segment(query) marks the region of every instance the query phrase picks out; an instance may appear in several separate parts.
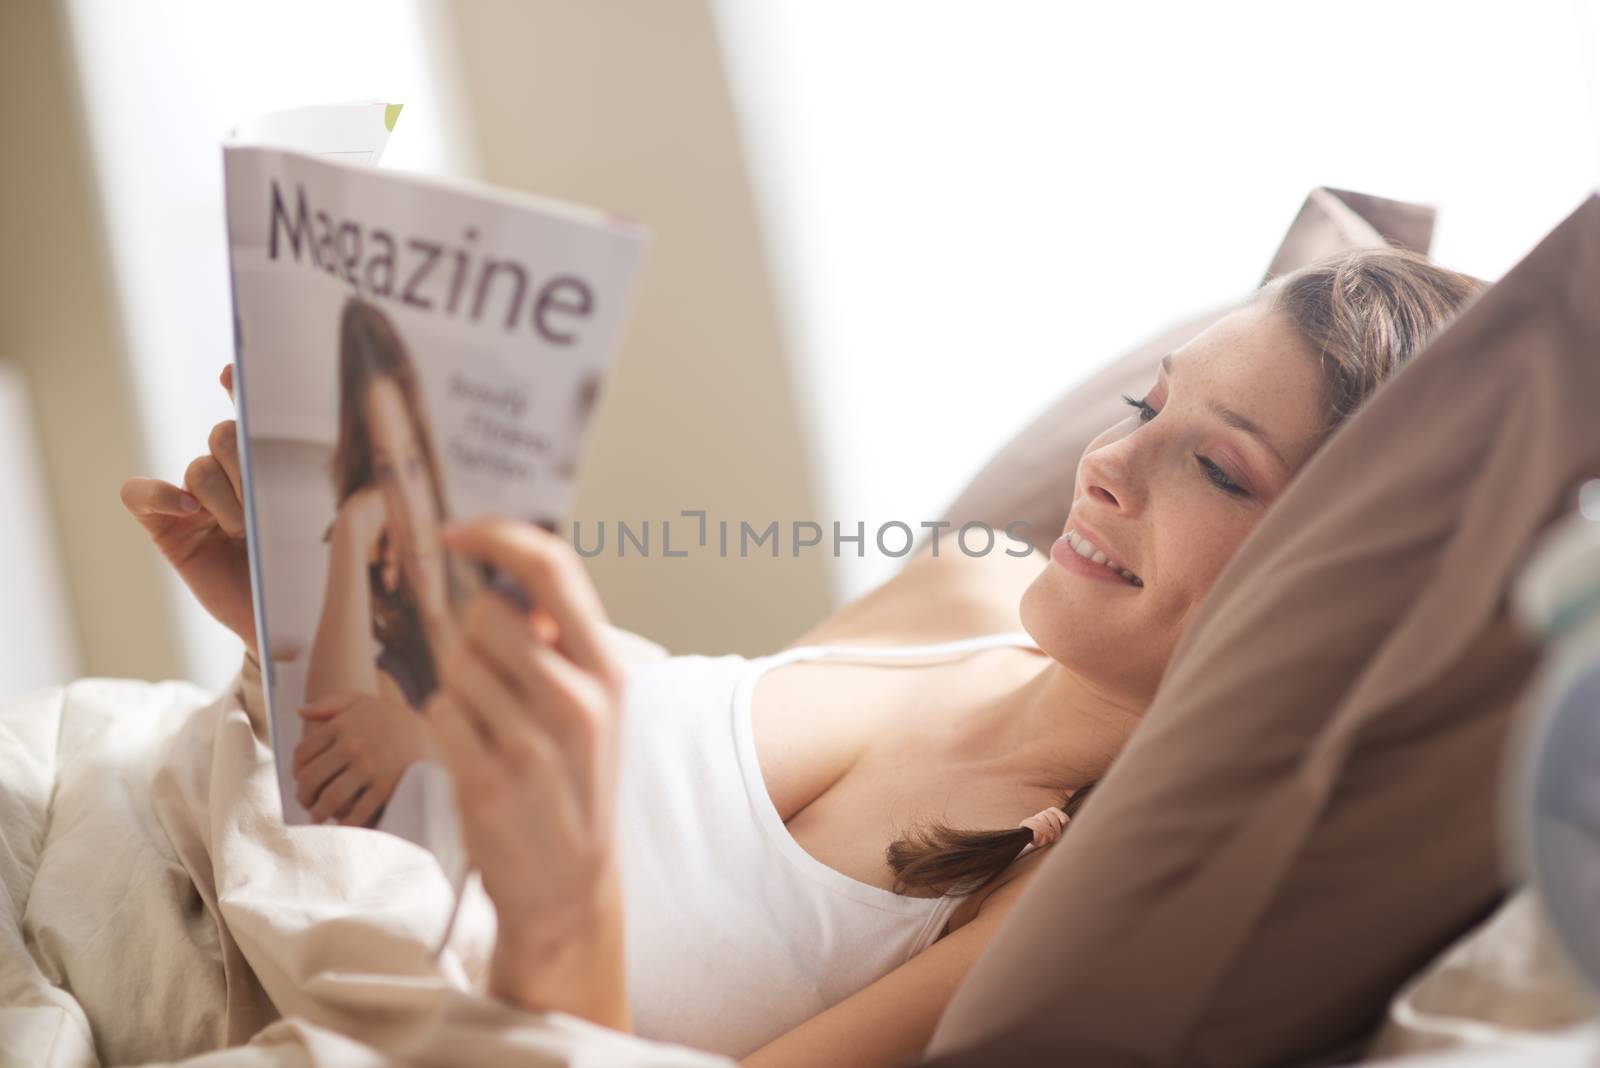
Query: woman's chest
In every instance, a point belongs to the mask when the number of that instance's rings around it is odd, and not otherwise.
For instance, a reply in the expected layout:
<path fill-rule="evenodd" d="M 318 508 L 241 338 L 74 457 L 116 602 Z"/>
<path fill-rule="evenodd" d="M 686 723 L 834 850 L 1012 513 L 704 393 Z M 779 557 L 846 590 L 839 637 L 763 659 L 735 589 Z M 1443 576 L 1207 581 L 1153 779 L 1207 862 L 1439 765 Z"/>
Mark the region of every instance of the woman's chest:
<path fill-rule="evenodd" d="M 811 661 L 783 665 L 762 674 L 751 693 L 752 735 L 764 785 L 790 836 L 813 858 L 860 882 L 892 889 L 893 875 L 883 856 L 892 832 L 893 813 L 920 794 L 924 785 L 914 769 L 883 758 L 881 739 L 895 729 L 904 676 L 859 665 Z"/>
<path fill-rule="evenodd" d="M 765 671 L 751 691 L 752 736 L 765 787 L 790 836 L 814 859 L 858 881 L 893 890 L 895 876 L 885 857 L 888 846 L 911 831 L 937 823 L 971 827 L 1005 826 L 1018 820 L 1016 787 L 966 765 L 946 739 L 952 718 L 958 718 L 964 700 L 977 700 L 950 671 L 957 665 L 800 662 Z M 992 660 L 1029 655 L 1015 650 L 994 650 L 987 657 Z"/>

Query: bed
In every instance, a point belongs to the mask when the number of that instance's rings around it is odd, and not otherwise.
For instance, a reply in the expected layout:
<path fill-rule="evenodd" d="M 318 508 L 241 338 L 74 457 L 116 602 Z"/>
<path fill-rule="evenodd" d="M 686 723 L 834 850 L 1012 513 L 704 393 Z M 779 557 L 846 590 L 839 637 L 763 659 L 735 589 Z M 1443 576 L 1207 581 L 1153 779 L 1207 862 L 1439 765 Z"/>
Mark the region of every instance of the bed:
<path fill-rule="evenodd" d="M 494 932 L 492 909 L 471 885 L 447 950 L 433 957 L 451 905 L 450 888 L 430 855 L 398 838 L 358 829 L 284 826 L 263 718 L 259 679 L 248 666 L 218 695 L 184 683 L 85 679 L 0 707 L 0 1065 L 75 1066 L 175 1063 L 222 1066 L 448 1064 L 728 1066 L 719 1056 L 608 1031 L 562 1013 L 523 1013 L 479 993 Z M 1426 893 L 1390 902 L 1390 939 L 1353 954 L 1272 955 L 1309 929 L 1302 923 L 1279 942 L 1261 919 L 1292 883 L 1321 824 L 1310 817 L 1296 839 L 1257 819 L 1245 829 L 1270 831 L 1272 869 L 1198 884 L 1218 923 L 1197 924 L 1181 883 L 1200 867 L 1151 811 L 1173 811 L 1171 790 L 1216 798 L 1197 775 L 1227 772 L 1223 761 L 1161 761 L 1161 751 L 1193 752 L 1185 727 L 1256 683 L 1248 673 L 1159 714 L 1153 731 L 1144 727 L 1040 875 L 1058 885 L 1024 898 L 942 1019 L 929 1059 L 946 1067 L 1068 1060 L 1098 1064 L 1330 1064 L 1334 1051 L 1432 1066 L 1578 1062 L 1600 1054 L 1591 996 L 1564 974 L 1524 894 L 1497 905 L 1491 833 L 1454 830 L 1471 885 L 1438 917 Z M 1600 337 L 1600 318 L 1570 313 L 1600 281 L 1600 199 L 1592 198 L 1499 299 L 1452 336 L 1473 353 L 1517 341 L 1519 394 L 1498 387 L 1488 362 L 1459 389 L 1506 401 L 1507 417 L 1547 429 L 1533 451 L 1538 476 L 1491 462 L 1506 455 L 1502 438 L 1479 431 L 1488 479 L 1512 480 L 1532 504 L 1513 530 L 1475 502 L 1504 497 L 1503 486 L 1466 471 L 1445 478 L 1421 461 L 1410 475 L 1450 499 L 1449 529 L 1505 531 L 1491 562 L 1508 567 L 1575 471 L 1600 469 L 1600 430 L 1573 398 L 1600 393 L 1595 369 L 1569 357 Z M 1015 518 L 1083 447 L 1072 435 L 1101 426 L 1095 405 L 1198 321 L 1128 355 L 1021 434 L 951 509 L 952 520 Z M 1284 245 L 1307 257 L 1354 242 L 1426 238 L 1427 226 L 1394 202 L 1315 190 Z M 1188 654 L 1197 661 L 1273 622 L 1271 598 L 1296 598 L 1295 579 L 1259 582 L 1295 532 L 1269 518 L 1219 583 L 1239 605 Z M 1456 648 L 1474 664 L 1504 663 L 1507 694 L 1434 692 L 1420 710 L 1457 726 L 1468 710 L 1487 726 L 1463 742 L 1475 760 L 1492 755 L 1515 686 L 1533 658 L 1496 628 L 1467 628 Z M 1104 948 L 1121 923 L 1146 931 L 1199 931 L 1182 967 L 1151 975 Z M 1306 474 L 1311 490 L 1368 469 L 1377 435 L 1404 418 L 1376 404 L 1377 415 Z M 1372 753 L 1358 747 L 1318 770 L 1322 789 L 1354 783 L 1347 811 L 1383 814 L 1384 782 L 1370 777 Z M 1357 993 L 1324 1013 L 1314 997 L 1283 997 L 1285 969 L 1309 970 L 1324 990 L 1345 979 Z M 1280 995 L 1269 1029 L 1215 1011 L 1235 989 Z M 1400 591 L 1421 603 L 1452 575 L 1410 549 Z M 1363 916 L 1344 900 L 1327 902 L 1320 946 L 1346 939 Z M 1039 1012 L 1040 1004 L 1076 1004 L 1073 983 L 1091 983 L 1112 1012 Z M 1087 903 L 1102 893 L 1092 929 L 1070 928 L 1057 891 Z M 618 629 L 612 636 L 629 664 L 665 655 L 658 645 Z M 1410 487 L 1396 476 L 1342 518 L 1349 525 Z M 1139 762 L 1172 770 L 1168 779 L 1141 793 L 1137 773 L 1117 770 Z M 1390 408 L 1440 392 L 1415 374 Z M 1304 798 L 1298 763 L 1269 785 Z M 1096 886 L 1076 886 L 1068 858 L 1086 856 Z M 1128 840 L 1146 843 L 1120 874 L 1110 859 Z M 1166 891 L 1137 878 L 1166 864 L 1175 872 Z M 1241 886 L 1259 892 L 1256 911 L 1233 916 Z M 1350 733 L 1352 708 L 1330 706 L 1328 724 Z M 1360 654 L 1380 661 L 1406 643 L 1387 640 Z M 1554 272 L 1577 279 L 1570 290 L 1544 296 Z M 1365 564 L 1348 552 L 1338 568 L 1383 565 L 1382 545 Z M 1220 800 L 1257 811 L 1264 792 Z M 1405 604 L 1396 605 L 1394 639 L 1407 637 Z M 1436 762 L 1455 756 L 1436 747 L 1407 755 Z M 1392 733 L 1416 740 L 1403 717 L 1388 721 Z M 1226 832 L 1234 816 L 1221 806 L 1209 812 Z M 1345 547 L 1331 518 L 1319 536 Z M 1041 511 L 1034 530 L 1061 525 Z"/>

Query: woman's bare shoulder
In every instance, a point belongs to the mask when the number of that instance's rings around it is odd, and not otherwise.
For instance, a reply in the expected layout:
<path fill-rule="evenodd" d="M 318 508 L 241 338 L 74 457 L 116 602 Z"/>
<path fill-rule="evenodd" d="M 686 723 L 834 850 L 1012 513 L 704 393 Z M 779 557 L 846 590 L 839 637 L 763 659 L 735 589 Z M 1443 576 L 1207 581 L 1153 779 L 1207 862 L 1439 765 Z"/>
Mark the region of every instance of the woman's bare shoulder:
<path fill-rule="evenodd" d="M 1048 561 L 1037 549 L 1019 556 L 1016 544 L 997 541 L 992 552 L 970 557 L 946 539 L 935 555 L 932 545 L 925 546 L 898 573 L 878 587 L 848 603 L 797 639 L 792 645 L 839 643 L 867 645 L 906 645 L 955 640 L 976 635 L 1021 629 L 1019 605 L 1022 594 Z"/>

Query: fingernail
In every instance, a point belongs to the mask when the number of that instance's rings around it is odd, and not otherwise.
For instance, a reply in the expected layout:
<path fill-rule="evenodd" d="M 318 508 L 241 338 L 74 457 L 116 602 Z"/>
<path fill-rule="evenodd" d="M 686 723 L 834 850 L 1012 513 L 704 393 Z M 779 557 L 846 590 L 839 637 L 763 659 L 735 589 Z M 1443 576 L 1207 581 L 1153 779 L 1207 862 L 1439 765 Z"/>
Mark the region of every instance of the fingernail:
<path fill-rule="evenodd" d="M 179 504 L 183 511 L 187 513 L 192 513 L 198 510 L 200 506 L 197 498 L 185 491 L 180 493 Z"/>

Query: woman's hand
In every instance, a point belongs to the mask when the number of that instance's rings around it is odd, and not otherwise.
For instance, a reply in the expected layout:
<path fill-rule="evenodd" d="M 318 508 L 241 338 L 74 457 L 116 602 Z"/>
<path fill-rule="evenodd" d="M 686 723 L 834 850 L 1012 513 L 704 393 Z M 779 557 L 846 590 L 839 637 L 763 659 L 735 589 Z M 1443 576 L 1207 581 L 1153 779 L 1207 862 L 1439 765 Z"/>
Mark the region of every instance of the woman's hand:
<path fill-rule="evenodd" d="M 247 651 L 258 656 L 246 543 L 236 422 L 229 420 L 217 424 L 210 433 L 208 453 L 195 459 L 185 472 L 182 489 L 159 479 L 133 477 L 122 485 L 121 500 L 207 611 L 243 641 Z M 223 388 L 232 393 L 232 365 L 223 368 L 220 378 Z"/>
<path fill-rule="evenodd" d="M 370 694 L 358 693 L 323 698 L 301 708 L 298 713 L 306 722 L 306 732 L 292 754 L 298 800 L 318 823 L 331 819 L 348 826 L 369 826 L 387 801 L 406 768 L 425 755 L 425 739 L 419 716 L 409 708 L 399 707 Z"/>
<path fill-rule="evenodd" d="M 453 775 L 468 853 L 498 910 L 499 930 L 490 981 L 493 993 L 529 1008 L 566 1010 L 612 1027 L 625 1028 L 627 1017 L 622 957 L 621 910 L 615 859 L 614 820 L 623 671 L 602 633 L 606 614 L 577 554 L 559 537 L 529 524 L 499 519 L 454 526 L 445 537 L 450 549 L 489 562 L 521 584 L 535 608 L 523 614 L 501 595 L 487 590 L 468 603 L 461 644 L 442 660 L 441 687 L 425 707 L 428 726 Z"/>

